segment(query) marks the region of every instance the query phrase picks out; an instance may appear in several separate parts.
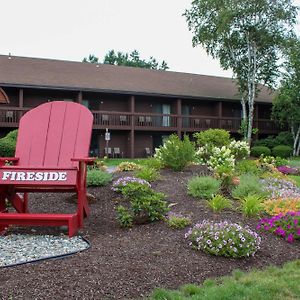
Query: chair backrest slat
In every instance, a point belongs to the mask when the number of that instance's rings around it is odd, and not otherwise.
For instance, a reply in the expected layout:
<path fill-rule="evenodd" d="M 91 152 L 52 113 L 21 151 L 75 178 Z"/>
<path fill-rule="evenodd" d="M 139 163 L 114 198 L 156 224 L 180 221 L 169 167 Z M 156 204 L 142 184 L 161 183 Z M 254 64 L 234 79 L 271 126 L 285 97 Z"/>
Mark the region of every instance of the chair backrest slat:
<path fill-rule="evenodd" d="M 19 166 L 26 166 L 71 167 L 77 164 L 71 161 L 72 157 L 88 157 L 89 149 L 93 120 L 92 113 L 86 108 L 78 103 L 57 101 L 44 104 L 30 111 L 23 116 L 20 122 L 16 151 L 16 157 L 19 157 Z"/>

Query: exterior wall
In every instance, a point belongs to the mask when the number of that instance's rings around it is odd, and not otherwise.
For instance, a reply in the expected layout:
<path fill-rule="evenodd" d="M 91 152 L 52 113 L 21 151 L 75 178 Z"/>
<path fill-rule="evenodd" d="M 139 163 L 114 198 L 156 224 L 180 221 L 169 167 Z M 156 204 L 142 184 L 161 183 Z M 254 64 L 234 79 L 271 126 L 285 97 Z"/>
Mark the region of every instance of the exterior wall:
<path fill-rule="evenodd" d="M 241 105 L 238 101 L 237 103 L 233 102 L 223 102 L 222 105 L 222 116 L 227 117 L 232 117 L 239 118 L 241 117 L 242 109 Z"/>
<path fill-rule="evenodd" d="M 174 99 L 163 98 L 151 97 L 146 97 L 138 96 L 136 97 L 135 98 L 135 111 L 137 112 L 150 113 L 156 113 L 155 108 L 156 105 L 169 104 L 171 107 L 171 114 L 176 114 L 176 100 Z"/>
<path fill-rule="evenodd" d="M 218 114 L 218 102 L 214 101 L 200 101 L 202 100 L 196 101 L 191 101 L 186 100 L 182 101 L 182 103 L 183 106 L 187 106 L 189 107 L 190 115 L 212 116 L 217 116 Z"/>
<path fill-rule="evenodd" d="M 56 101 L 60 100 L 69 101 L 76 101 L 76 93 L 74 92 L 64 91 L 46 90 L 28 89 L 24 89 L 24 96 L 23 94 L 24 102 L 24 107 L 35 107 L 43 103 L 51 101 Z"/>
<path fill-rule="evenodd" d="M 271 119 L 271 116 L 272 106 L 268 105 L 260 104 L 258 106 L 258 118 L 263 119 Z"/>
<path fill-rule="evenodd" d="M 151 132 L 136 132 L 135 135 L 135 149 L 134 156 L 138 158 L 141 158 L 146 157 L 146 153 L 145 148 L 149 147 L 152 151 L 153 147 L 153 137 Z"/>
<path fill-rule="evenodd" d="M 99 93 L 92 93 L 84 92 L 82 96 L 83 100 L 87 100 L 89 104 L 88 107 L 93 110 L 114 111 L 125 112 L 129 112 L 130 110 L 130 96 L 126 95 L 115 95 Z"/>

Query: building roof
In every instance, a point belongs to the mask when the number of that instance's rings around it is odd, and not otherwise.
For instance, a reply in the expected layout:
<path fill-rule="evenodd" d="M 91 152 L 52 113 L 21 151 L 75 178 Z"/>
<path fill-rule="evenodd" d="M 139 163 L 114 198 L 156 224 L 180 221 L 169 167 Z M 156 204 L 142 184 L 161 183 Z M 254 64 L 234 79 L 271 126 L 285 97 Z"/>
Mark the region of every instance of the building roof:
<path fill-rule="evenodd" d="M 0 86 L 14 86 L 54 88 L 87 91 L 99 91 L 115 93 L 119 93 L 168 96 L 169 97 L 192 98 L 225 99 L 239 100 L 236 86 L 233 80 L 230 78 L 166 71 L 109 65 L 107 64 L 92 64 L 79 62 L 23 57 L 0 55 Z M 257 100 L 259 102 L 271 102 L 274 94 L 270 94 L 268 88 L 262 87 L 261 91 Z"/>

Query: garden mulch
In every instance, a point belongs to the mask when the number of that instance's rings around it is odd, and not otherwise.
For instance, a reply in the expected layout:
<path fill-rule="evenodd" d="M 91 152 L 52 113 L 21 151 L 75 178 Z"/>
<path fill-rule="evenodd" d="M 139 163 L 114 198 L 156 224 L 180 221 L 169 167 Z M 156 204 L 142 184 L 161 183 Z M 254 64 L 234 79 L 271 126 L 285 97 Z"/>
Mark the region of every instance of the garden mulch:
<path fill-rule="evenodd" d="M 85 226 L 81 234 L 91 242 L 91 249 L 64 259 L 50 260 L 8 268 L 0 269 L 0 299 L 138 299 L 149 295 L 154 288 L 161 287 L 175 289 L 184 284 L 191 283 L 201 283 L 206 279 L 229 274 L 235 269 L 249 270 L 253 268 L 261 268 L 271 265 L 281 265 L 287 261 L 300 258 L 300 243 L 289 244 L 282 239 L 268 233 L 260 232 L 263 239 L 261 248 L 254 257 L 243 259 L 236 259 L 216 257 L 191 249 L 184 238 L 187 229 L 179 230 L 170 229 L 163 221 L 150 224 L 136 226 L 130 229 L 123 229 L 118 226 L 114 210 L 115 201 L 118 196 L 111 191 L 109 186 L 99 188 L 89 188 L 89 192 L 98 198 L 96 202 L 91 204 L 91 215 L 85 222 Z M 227 220 L 247 225 L 255 230 L 258 220 L 243 217 L 240 213 L 230 210 L 224 211 L 218 215 L 214 215 L 206 206 L 203 200 L 198 200 L 186 195 L 186 181 L 193 176 L 207 172 L 203 168 L 194 166 L 188 168 L 183 172 L 175 172 L 168 170 L 162 170 L 162 179 L 152 184 L 155 190 L 166 193 L 168 202 L 173 204 L 172 211 L 190 215 L 194 223 L 204 219 Z M 70 195 L 60 194 L 36 194 L 30 196 L 30 207 L 32 211 L 49 212 L 68 212 L 74 210 L 76 204 L 70 200 Z M 44 233 L 59 234 L 60 231 L 53 228 L 14 228 L 9 231 L 16 233 Z"/>

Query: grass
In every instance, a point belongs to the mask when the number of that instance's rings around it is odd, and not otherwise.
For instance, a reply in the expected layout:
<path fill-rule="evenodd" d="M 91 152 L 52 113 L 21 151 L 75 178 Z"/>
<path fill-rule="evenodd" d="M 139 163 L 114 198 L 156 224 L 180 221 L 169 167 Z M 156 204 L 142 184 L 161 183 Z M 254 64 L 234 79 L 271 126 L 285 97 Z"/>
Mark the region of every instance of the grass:
<path fill-rule="evenodd" d="M 143 164 L 143 161 L 147 160 L 146 158 L 144 159 L 138 159 L 122 158 L 110 158 L 106 160 L 105 161 L 105 165 L 110 166 L 116 166 L 120 164 L 122 162 L 133 162 L 137 164 Z"/>
<path fill-rule="evenodd" d="M 288 177 L 294 180 L 296 184 L 296 186 L 300 188 L 300 176 L 294 175 L 288 175 Z"/>
<path fill-rule="evenodd" d="M 211 279 L 206 280 L 201 286 L 197 286 L 191 284 L 181 287 L 179 291 L 173 291 L 161 289 L 155 290 L 150 299 L 155 300 L 216 300 L 214 299 L 231 300 L 254 299 L 259 300 L 296 299 L 300 299 L 300 287 L 299 283 L 300 279 L 300 260 L 286 263 L 282 268 L 274 267 L 269 267 L 263 271 L 255 270 L 246 273 L 239 270 L 234 271 L 232 275 L 218 278 L 213 280 Z"/>
<path fill-rule="evenodd" d="M 288 161 L 288 165 L 291 167 L 300 167 L 300 157 L 291 157 Z"/>

